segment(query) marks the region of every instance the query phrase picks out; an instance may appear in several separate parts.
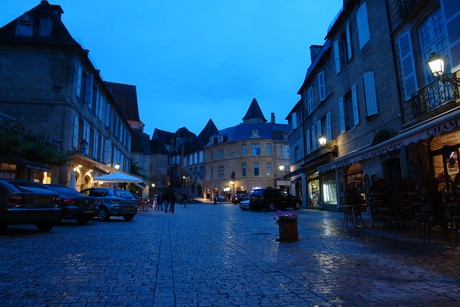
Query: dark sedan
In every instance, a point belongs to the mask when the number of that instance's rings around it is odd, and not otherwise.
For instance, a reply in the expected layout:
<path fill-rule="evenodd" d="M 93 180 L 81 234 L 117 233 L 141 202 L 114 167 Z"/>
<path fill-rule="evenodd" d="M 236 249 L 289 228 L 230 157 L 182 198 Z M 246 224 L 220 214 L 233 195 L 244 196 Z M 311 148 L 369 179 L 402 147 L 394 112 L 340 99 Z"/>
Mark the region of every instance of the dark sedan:
<path fill-rule="evenodd" d="M 50 184 L 45 186 L 47 187 L 55 192 L 59 195 L 61 203 L 61 219 L 68 219 L 68 218 L 77 220 L 78 223 L 83 224 L 87 223 L 90 220 L 98 215 L 98 207 L 99 203 L 97 199 L 93 197 L 87 196 L 80 193 L 76 190 L 72 188 L 60 185 Z"/>
<path fill-rule="evenodd" d="M 0 227 L 5 227 L 9 225 L 22 224 L 35 224 L 39 231 L 48 231 L 58 222 L 61 214 L 60 201 L 58 194 L 50 190 L 41 184 L 30 181 L 3 179 L 0 182 Z"/>
<path fill-rule="evenodd" d="M 100 202 L 98 206 L 98 218 L 105 221 L 110 219 L 111 216 L 122 216 L 126 220 L 132 220 L 137 212 L 137 207 L 138 207 L 135 196 L 129 191 L 120 189 L 112 188 L 90 188 L 79 192 L 85 195 L 95 197 Z"/>

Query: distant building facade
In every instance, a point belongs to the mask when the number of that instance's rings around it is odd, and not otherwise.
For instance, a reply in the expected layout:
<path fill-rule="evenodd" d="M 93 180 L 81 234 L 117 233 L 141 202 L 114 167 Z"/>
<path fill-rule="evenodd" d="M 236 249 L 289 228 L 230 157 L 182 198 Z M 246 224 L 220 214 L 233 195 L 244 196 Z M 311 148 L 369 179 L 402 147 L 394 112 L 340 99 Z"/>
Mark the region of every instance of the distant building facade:
<path fill-rule="evenodd" d="M 267 122 L 256 99 L 253 99 L 247 112 L 241 124 L 221 130 L 211 136 L 204 150 L 205 171 L 204 188 L 204 197 L 211 200 L 216 196 L 222 199 L 230 200 L 233 194 L 248 193 L 255 188 L 265 188 L 269 187 L 290 189 L 289 183 L 283 180 L 284 170 L 289 168 L 289 147 L 287 135 L 288 129 L 287 124 L 276 124 L 273 114 L 271 122 Z"/>
<path fill-rule="evenodd" d="M 88 51 L 75 41 L 61 21 L 62 9 L 59 5 L 51 5 L 46 1 L 42 1 L 39 5 L 20 16 L 0 29 L 0 56 L 1 60 L 0 99 L 0 112 L 8 113 L 21 125 L 36 135 L 52 139 L 57 143 L 62 151 L 69 153 L 69 162 L 61 167 L 50 166 L 50 171 L 45 174 L 44 178 L 28 178 L 32 180 L 56 183 L 67 185 L 71 175 L 75 174 L 77 181 L 77 188 L 81 189 L 94 185 L 93 178 L 119 169 L 129 173 L 131 153 L 132 130 L 123 111 L 88 57 Z"/>

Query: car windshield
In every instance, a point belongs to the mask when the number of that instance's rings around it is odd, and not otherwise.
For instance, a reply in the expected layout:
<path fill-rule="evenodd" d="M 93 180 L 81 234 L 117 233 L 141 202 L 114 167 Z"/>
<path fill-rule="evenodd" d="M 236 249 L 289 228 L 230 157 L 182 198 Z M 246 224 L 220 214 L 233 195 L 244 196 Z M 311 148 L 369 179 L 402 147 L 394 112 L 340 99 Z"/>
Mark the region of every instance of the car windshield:
<path fill-rule="evenodd" d="M 118 197 L 125 198 L 130 198 L 134 199 L 135 197 L 131 194 L 132 193 L 126 190 L 114 190 L 114 195 Z"/>
<path fill-rule="evenodd" d="M 59 193 L 70 196 L 75 195 L 79 195 L 81 194 L 77 191 L 69 187 L 61 186 L 50 186 L 50 188 L 58 192 Z"/>

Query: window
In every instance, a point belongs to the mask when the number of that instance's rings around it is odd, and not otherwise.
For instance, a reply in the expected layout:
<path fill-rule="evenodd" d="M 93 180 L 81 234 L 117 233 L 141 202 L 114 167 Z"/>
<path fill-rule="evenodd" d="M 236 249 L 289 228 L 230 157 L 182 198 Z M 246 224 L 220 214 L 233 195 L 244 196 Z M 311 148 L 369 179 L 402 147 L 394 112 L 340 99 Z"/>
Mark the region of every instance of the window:
<path fill-rule="evenodd" d="M 242 144 L 241 147 L 241 156 L 245 156 L 247 155 L 247 151 L 246 144 Z"/>
<path fill-rule="evenodd" d="M 370 39 L 370 33 L 369 29 L 368 18 L 366 2 L 364 2 L 360 7 L 358 10 L 356 17 L 357 21 L 358 32 L 359 44 L 361 50 L 367 43 Z"/>
<path fill-rule="evenodd" d="M 339 112 L 340 126 L 341 132 L 347 131 L 359 124 L 358 104 L 357 99 L 356 88 L 355 84 L 350 91 L 343 97 L 339 98 L 338 104 Z"/>
<path fill-rule="evenodd" d="M 223 179 L 225 178 L 224 173 L 224 167 L 225 166 L 221 165 L 219 167 L 219 179 Z"/>
<path fill-rule="evenodd" d="M 334 58 L 336 71 L 337 75 L 341 70 L 343 66 L 351 61 L 352 57 L 352 48 L 350 30 L 350 25 L 351 24 L 347 23 L 345 29 L 341 34 L 338 40 L 334 41 L 333 47 L 334 49 Z"/>
<path fill-rule="evenodd" d="M 246 177 L 247 175 L 247 165 L 246 163 L 242 163 L 242 177 Z"/>
<path fill-rule="evenodd" d="M 32 28 L 32 21 L 29 16 L 24 16 L 24 18 L 20 20 L 18 24 L 17 25 L 16 34 L 19 36 L 24 36 L 31 37 L 33 33 Z"/>
<path fill-rule="evenodd" d="M 320 72 L 319 72 L 317 77 L 318 81 L 318 86 L 320 101 L 323 101 L 326 97 L 326 89 L 325 85 L 324 72 L 322 71 Z"/>
<path fill-rule="evenodd" d="M 210 167 L 210 179 L 214 179 L 213 168 L 214 167 Z"/>
<path fill-rule="evenodd" d="M 450 67 L 448 55 L 447 39 L 446 37 L 444 20 L 440 9 L 433 14 L 427 18 L 420 28 L 419 31 L 420 48 L 422 53 L 423 61 L 421 62 L 426 63 L 428 58 L 430 57 L 434 51 L 445 59 L 445 71 L 450 71 Z M 431 73 L 427 65 L 423 65 L 425 73 L 425 78 L 427 83 L 430 83 L 434 81 L 434 78 Z"/>
<path fill-rule="evenodd" d="M 316 150 L 317 148 L 318 138 L 317 125 L 315 125 L 311 127 L 311 148 L 312 150 Z"/>
<path fill-rule="evenodd" d="M 272 162 L 267 162 L 266 165 L 266 176 L 272 176 L 273 174 L 272 166 Z"/>
<path fill-rule="evenodd" d="M 260 144 L 258 143 L 254 143 L 252 144 L 251 145 L 251 155 L 254 156 L 260 156 Z"/>
<path fill-rule="evenodd" d="M 260 172 L 259 163 L 254 163 L 253 167 L 255 168 L 253 170 L 254 176 L 259 176 L 260 174 Z"/>
<path fill-rule="evenodd" d="M 285 159 L 289 159 L 289 145 L 282 145 L 282 158 Z"/>
<path fill-rule="evenodd" d="M 377 114 L 378 112 L 377 99 L 375 83 L 374 78 L 374 72 L 371 71 L 363 73 L 363 81 L 365 97 L 366 108 L 366 112 L 367 116 L 371 116 Z"/>
<path fill-rule="evenodd" d="M 297 116 L 296 112 L 294 112 L 291 114 L 291 118 L 292 128 L 293 130 L 297 128 L 298 124 L 297 126 Z"/>
<path fill-rule="evenodd" d="M 298 145 L 296 145 L 294 149 L 294 161 L 298 161 L 300 158 L 300 149 Z"/>
<path fill-rule="evenodd" d="M 40 20 L 39 29 L 39 33 L 38 33 L 40 37 L 46 37 L 50 35 L 52 31 L 52 22 L 50 18 L 41 18 Z"/>
<path fill-rule="evenodd" d="M 265 155 L 267 156 L 271 156 L 272 154 L 272 144 L 270 143 L 266 143 L 265 146 Z"/>
<path fill-rule="evenodd" d="M 224 159 L 224 149 L 219 149 L 218 152 L 218 158 L 220 159 Z"/>
<path fill-rule="evenodd" d="M 79 64 L 77 74 L 78 72 L 77 81 L 77 87 L 76 96 L 80 98 L 80 99 L 83 103 L 87 103 L 89 108 L 92 101 L 92 97 L 93 81 L 92 75 L 87 74 L 83 69 L 81 65 L 80 66 Z"/>

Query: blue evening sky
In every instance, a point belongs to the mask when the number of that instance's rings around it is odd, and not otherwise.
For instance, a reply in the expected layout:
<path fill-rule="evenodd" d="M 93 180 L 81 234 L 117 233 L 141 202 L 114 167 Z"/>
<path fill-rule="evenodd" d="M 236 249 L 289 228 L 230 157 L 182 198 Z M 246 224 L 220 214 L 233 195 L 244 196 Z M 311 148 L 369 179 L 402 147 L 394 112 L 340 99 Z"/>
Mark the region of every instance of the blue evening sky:
<path fill-rule="evenodd" d="M 341 8 L 343 0 L 123 0 L 48 0 L 50 4 L 59 4 L 64 12 L 62 19 L 72 36 L 86 49 L 90 50 L 90 58 L 104 80 L 135 85 L 137 89 L 140 117 L 145 126 L 144 132 L 151 136 L 155 128 L 173 132 L 182 127 L 187 127 L 191 132 L 199 134 L 209 120 L 213 120 L 219 130 L 241 123 L 252 99 L 256 98 L 266 118 L 270 121 L 270 114 L 274 111 L 277 123 L 286 123 L 285 118 L 300 97 L 297 92 L 303 81 L 310 62 L 309 45 L 322 45 L 329 25 Z M 0 28 L 39 4 L 41 0 L 1 0 Z"/>

